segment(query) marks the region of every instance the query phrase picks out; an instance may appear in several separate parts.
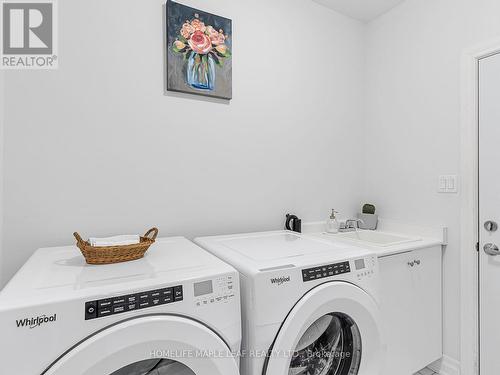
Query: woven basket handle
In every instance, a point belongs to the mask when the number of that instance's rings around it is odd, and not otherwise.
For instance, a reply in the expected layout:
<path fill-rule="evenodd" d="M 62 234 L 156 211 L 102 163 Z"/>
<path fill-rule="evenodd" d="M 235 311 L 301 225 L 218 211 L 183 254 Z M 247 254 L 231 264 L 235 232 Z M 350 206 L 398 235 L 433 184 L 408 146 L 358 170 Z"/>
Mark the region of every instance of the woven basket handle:
<path fill-rule="evenodd" d="M 148 238 L 154 241 L 156 238 L 159 232 L 157 228 L 153 228 L 149 230 L 148 230 L 143 237 Z M 152 234 L 152 237 L 149 236 Z"/>
<path fill-rule="evenodd" d="M 78 243 L 84 243 L 84 241 L 81 237 L 77 232 L 74 232 L 73 234 L 76 239 Z"/>

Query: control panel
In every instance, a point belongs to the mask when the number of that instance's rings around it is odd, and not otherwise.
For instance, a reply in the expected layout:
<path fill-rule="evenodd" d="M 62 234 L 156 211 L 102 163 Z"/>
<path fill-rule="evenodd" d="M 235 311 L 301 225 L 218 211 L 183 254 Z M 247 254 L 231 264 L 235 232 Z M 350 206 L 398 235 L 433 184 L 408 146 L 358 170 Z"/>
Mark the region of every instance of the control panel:
<path fill-rule="evenodd" d="M 115 297 L 93 301 L 86 302 L 85 307 L 85 320 L 94 319 L 122 313 L 171 303 L 178 302 L 183 300 L 183 289 L 182 285 L 143 292 Z"/>
<path fill-rule="evenodd" d="M 357 279 L 360 280 L 367 277 L 370 278 L 375 274 L 376 262 L 376 258 L 377 257 L 373 256 L 368 258 L 362 258 L 354 260 L 355 266 Z"/>
<path fill-rule="evenodd" d="M 303 281 L 306 282 L 320 279 L 334 276 L 351 272 L 350 264 L 349 265 L 349 261 L 338 263 L 332 264 L 319 266 L 312 268 L 302 270 Z"/>
<path fill-rule="evenodd" d="M 194 284 L 195 305 L 198 307 L 209 306 L 218 303 L 224 303 L 234 298 L 235 294 L 235 281 L 233 275 L 226 276 L 222 276 L 215 279 L 200 282 Z"/>

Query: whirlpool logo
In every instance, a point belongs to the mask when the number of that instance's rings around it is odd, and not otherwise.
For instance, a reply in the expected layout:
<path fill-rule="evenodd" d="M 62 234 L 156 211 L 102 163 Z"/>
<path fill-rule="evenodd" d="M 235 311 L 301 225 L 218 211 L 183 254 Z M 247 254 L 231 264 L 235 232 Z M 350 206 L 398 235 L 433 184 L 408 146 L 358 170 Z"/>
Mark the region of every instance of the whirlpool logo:
<path fill-rule="evenodd" d="M 291 277 L 289 276 L 281 276 L 283 277 L 275 278 L 270 279 L 271 283 L 279 286 L 291 281 Z"/>
<path fill-rule="evenodd" d="M 16 324 L 18 328 L 25 327 L 32 329 L 41 326 L 42 324 L 55 322 L 57 319 L 57 315 L 56 314 L 49 316 L 45 315 L 41 315 L 41 316 L 16 320 Z"/>

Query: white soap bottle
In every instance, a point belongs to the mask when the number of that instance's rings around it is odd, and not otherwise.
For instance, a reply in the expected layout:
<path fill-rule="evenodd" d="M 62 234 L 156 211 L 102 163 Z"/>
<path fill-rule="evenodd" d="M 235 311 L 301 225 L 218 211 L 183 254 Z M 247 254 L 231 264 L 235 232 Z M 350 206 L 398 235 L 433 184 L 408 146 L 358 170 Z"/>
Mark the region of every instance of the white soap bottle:
<path fill-rule="evenodd" d="M 336 215 L 338 212 L 333 209 L 332 210 L 330 217 L 327 220 L 326 230 L 329 233 L 335 234 L 339 232 L 339 227 L 340 225 L 336 217 Z"/>

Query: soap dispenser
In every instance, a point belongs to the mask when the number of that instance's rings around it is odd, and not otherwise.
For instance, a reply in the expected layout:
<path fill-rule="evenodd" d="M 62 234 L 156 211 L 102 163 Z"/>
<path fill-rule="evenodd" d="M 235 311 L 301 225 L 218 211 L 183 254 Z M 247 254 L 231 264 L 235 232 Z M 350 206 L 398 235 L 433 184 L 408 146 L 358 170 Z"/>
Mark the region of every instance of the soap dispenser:
<path fill-rule="evenodd" d="M 327 220 L 326 230 L 329 233 L 335 234 L 339 232 L 339 227 L 340 225 L 336 217 L 336 215 L 338 212 L 333 209 L 332 210 L 330 217 Z"/>

